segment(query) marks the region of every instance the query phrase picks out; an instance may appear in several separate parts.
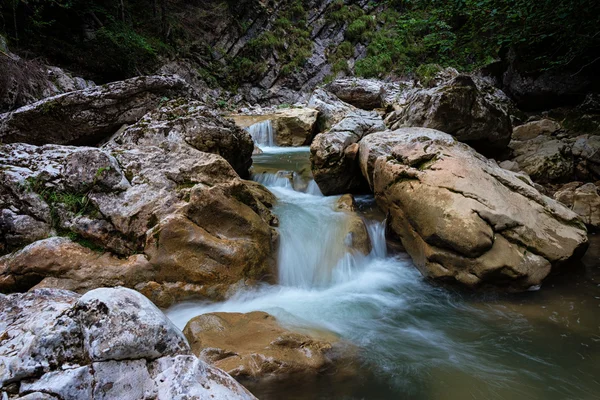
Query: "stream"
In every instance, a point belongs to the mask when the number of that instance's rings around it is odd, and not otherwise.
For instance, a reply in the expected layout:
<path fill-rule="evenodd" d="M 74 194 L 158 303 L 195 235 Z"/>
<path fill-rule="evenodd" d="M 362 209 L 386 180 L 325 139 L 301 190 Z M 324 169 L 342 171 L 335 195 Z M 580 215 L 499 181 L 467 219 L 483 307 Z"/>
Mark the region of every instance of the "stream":
<path fill-rule="evenodd" d="M 350 253 L 344 244 L 344 225 L 347 214 L 333 209 L 337 196 L 323 197 L 310 175 L 309 148 L 274 148 L 272 134 L 262 130 L 262 153 L 254 156 L 253 179 L 267 186 L 279 199 L 274 211 L 280 218 L 279 283 L 246 290 L 221 303 L 191 302 L 174 305 L 165 313 L 181 330 L 192 317 L 209 312 L 247 312 L 260 310 L 273 314 L 283 326 L 292 329 L 329 330 L 357 346 L 359 362 L 357 374 L 325 374 L 316 378 L 243 383 L 260 399 L 598 399 L 600 391 L 600 243 L 598 236 L 590 236 L 592 244 L 581 265 L 573 265 L 573 273 L 556 277 L 544 285 L 540 291 L 508 295 L 463 293 L 435 286 L 423 279 L 406 254 L 387 254 L 384 221 L 371 196 L 356 196 L 358 208 L 367 225 L 373 249 L 367 257 Z"/>

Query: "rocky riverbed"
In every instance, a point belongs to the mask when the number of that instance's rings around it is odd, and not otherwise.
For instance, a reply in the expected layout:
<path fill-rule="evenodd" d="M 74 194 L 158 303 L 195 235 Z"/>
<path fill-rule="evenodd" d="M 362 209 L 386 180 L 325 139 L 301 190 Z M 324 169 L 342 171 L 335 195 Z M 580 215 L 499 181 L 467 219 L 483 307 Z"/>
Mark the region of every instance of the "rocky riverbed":
<path fill-rule="evenodd" d="M 0 395 L 2 399 L 53 399 L 108 398 L 149 399 L 254 398 L 239 382 L 260 398 L 377 397 L 445 398 L 450 387 L 454 397 L 513 398 L 585 398 L 597 390 L 595 356 L 598 352 L 598 241 L 594 233 L 600 225 L 600 135 L 573 127 L 562 114 L 526 115 L 487 79 L 447 69 L 429 84 L 343 79 L 314 90 L 304 103 L 274 107 L 247 105 L 224 111 L 178 75 L 152 75 L 56 94 L 0 115 L 0 340 Z"/>

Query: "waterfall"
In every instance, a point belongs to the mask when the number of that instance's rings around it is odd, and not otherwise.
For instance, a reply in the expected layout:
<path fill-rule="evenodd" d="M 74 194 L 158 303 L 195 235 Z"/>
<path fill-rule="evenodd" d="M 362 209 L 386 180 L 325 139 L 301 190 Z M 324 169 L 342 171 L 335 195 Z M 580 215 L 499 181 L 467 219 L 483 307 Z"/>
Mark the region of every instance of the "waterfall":
<path fill-rule="evenodd" d="M 274 131 L 271 120 L 265 120 L 252 125 L 246 128 L 250 134 L 255 144 L 259 147 L 271 147 L 275 146 L 274 135 Z"/>
<path fill-rule="evenodd" d="M 372 255 L 377 258 L 385 258 L 387 255 L 387 247 L 385 235 L 386 227 L 386 220 L 382 221 L 371 221 L 367 220 L 366 223 L 367 228 L 372 245 Z"/>

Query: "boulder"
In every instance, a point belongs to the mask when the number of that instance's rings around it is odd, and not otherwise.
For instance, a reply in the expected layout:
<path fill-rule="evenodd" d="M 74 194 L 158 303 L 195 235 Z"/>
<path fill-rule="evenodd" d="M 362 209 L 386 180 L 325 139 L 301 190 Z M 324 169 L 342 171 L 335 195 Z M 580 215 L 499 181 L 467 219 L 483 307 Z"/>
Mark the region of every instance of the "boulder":
<path fill-rule="evenodd" d="M 589 228 L 595 230 L 600 228 L 600 190 L 597 185 L 593 183 L 572 182 L 563 186 L 554 194 L 554 198 L 565 205 L 578 214 Z"/>
<path fill-rule="evenodd" d="M 572 148 L 572 153 L 576 160 L 576 172 L 579 177 L 586 180 L 591 181 L 600 179 L 600 136 L 587 134 L 579 136 L 576 138 Z"/>
<path fill-rule="evenodd" d="M 435 88 L 414 91 L 408 98 L 406 104 L 398 114 L 397 120 L 390 126 L 394 129 L 400 127 L 425 127 L 439 130 L 452 135 L 460 141 L 468 144 L 481 152 L 487 153 L 500 151 L 506 148 L 510 140 L 512 129 L 511 119 L 505 108 L 501 105 L 502 99 L 497 99 L 483 86 L 478 86 L 472 77 L 464 75 L 459 76 Z"/>
<path fill-rule="evenodd" d="M 529 122 L 522 125 L 518 126 L 513 129 L 512 138 L 513 140 L 522 141 L 533 139 L 541 135 L 545 135 L 550 136 L 562 128 L 559 123 L 555 121 L 548 119 L 541 119 L 541 120 Z"/>
<path fill-rule="evenodd" d="M 371 178 L 377 202 L 388 215 L 389 223 L 424 276 L 444 282 L 456 282 L 470 288 L 490 286 L 504 290 L 525 290 L 538 287 L 553 270 L 581 257 L 587 248 L 588 241 L 585 226 L 575 213 L 551 199 L 540 194 L 527 177 L 502 169 L 493 161 L 488 160 L 448 134 L 426 128 L 406 128 L 391 132 L 376 133 L 367 138 L 372 143 L 382 142 L 393 136 L 396 144 L 387 154 L 376 158 Z"/>
<path fill-rule="evenodd" d="M 279 109 L 272 113 L 257 115 L 249 115 L 235 114 L 229 115 L 240 128 L 248 128 L 253 125 L 260 122 L 270 120 L 274 131 L 275 145 L 288 147 L 293 146 L 295 147 L 309 145 L 315 135 L 317 127 L 317 119 L 319 111 L 312 108 L 300 108 L 295 107 Z"/>
<path fill-rule="evenodd" d="M 167 111 L 157 111 L 154 118 L 145 119 L 118 134 L 101 148 L 46 145 L 41 147 L 23 144 L 4 145 L 0 151 L 0 212 L 1 253 L 7 253 L 49 236 L 67 236 L 73 241 L 107 255 L 98 258 L 69 242 L 53 242 L 26 247 L 16 254 L 0 258 L 1 292 L 26 290 L 36 285 L 69 289 L 83 292 L 99 286 L 123 285 L 141 290 L 163 306 L 192 297 L 223 299 L 231 286 L 274 278 L 277 220 L 270 210 L 276 200 L 268 191 L 252 182 L 242 181 L 224 157 L 204 151 L 219 152 L 239 166 L 250 156 L 252 145 L 247 133 L 208 111 L 191 104 L 167 109 L 176 112 L 186 108 L 192 116 L 189 121 L 186 112 L 170 120 Z M 20 223 L 24 221 L 35 230 L 27 231 Z"/>
<path fill-rule="evenodd" d="M 202 152 L 218 154 L 228 161 L 238 174 L 243 178 L 249 177 L 249 169 L 252 163 L 252 154 L 254 147 L 252 139 L 246 131 L 237 127 L 229 120 L 220 116 L 219 113 L 197 101 L 179 99 L 162 104 L 157 110 L 148 113 L 141 120 L 118 133 L 112 139 L 105 147 L 116 148 L 124 145 L 145 146 L 160 146 L 168 135 L 170 141 L 176 141 L 182 144 L 190 146 Z"/>
<path fill-rule="evenodd" d="M 8 113 L 0 115 L 0 141 L 4 143 L 25 143 L 38 145 L 49 144 L 94 144 L 117 131 L 122 125 L 136 122 L 149 111 L 153 109 L 166 97 L 189 95 L 191 90 L 183 80 L 176 76 L 142 76 L 95 87 L 69 92 L 46 98 Z"/>
<path fill-rule="evenodd" d="M 338 97 L 323 89 L 316 89 L 311 95 L 308 101 L 308 107 L 318 110 L 319 112 L 318 131 L 322 132 L 329 129 L 334 125 L 340 122 L 348 114 L 353 111 L 357 111 L 357 109 L 351 105 L 340 100 Z"/>
<path fill-rule="evenodd" d="M 156 306 L 138 292 L 124 288 L 100 288 L 81 296 L 65 290 L 41 289 L 22 294 L 14 294 L 0 298 L 0 396 L 41 399 L 47 398 L 74 399 L 129 399 L 133 400 L 187 398 L 242 399 L 255 399 L 250 393 L 224 372 L 201 361 L 193 355 L 186 339 Z"/>
<path fill-rule="evenodd" d="M 336 79 L 325 87 L 326 89 L 343 101 L 361 109 L 368 110 L 382 107 L 383 98 L 385 97 L 385 87 L 383 82 L 372 79 L 352 78 Z"/>
<path fill-rule="evenodd" d="M 574 175 L 574 162 L 571 149 L 573 145 L 568 140 L 562 139 L 558 139 L 544 135 L 540 135 L 531 139 L 522 141 L 514 140 L 510 142 L 509 147 L 512 151 L 512 161 L 516 162 L 521 170 L 528 174 L 535 182 L 545 183 L 568 180 Z"/>
<path fill-rule="evenodd" d="M 311 168 L 315 181 L 324 195 L 362 192 L 367 189 L 366 183 L 359 172 L 358 157 L 358 142 L 364 137 L 374 132 L 385 130 L 384 122 L 377 113 L 358 110 L 350 113 L 343 119 L 329 130 L 316 136 L 311 146 Z"/>
<path fill-rule="evenodd" d="M 332 334 L 323 333 L 316 337 L 294 332 L 281 327 L 274 317 L 264 312 L 243 313 L 211 313 L 198 316 L 189 321 L 184 330 L 193 351 L 200 359 L 224 371 L 239 380 L 247 379 L 282 378 L 293 375 L 315 375 L 335 369 L 336 356 L 339 357 L 334 347 L 340 347 L 339 339 Z"/>

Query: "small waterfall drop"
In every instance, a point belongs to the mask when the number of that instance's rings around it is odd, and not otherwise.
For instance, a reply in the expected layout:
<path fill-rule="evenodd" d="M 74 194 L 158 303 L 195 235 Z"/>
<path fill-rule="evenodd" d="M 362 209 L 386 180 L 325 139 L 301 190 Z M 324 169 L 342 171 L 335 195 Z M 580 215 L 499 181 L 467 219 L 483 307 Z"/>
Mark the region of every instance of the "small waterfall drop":
<path fill-rule="evenodd" d="M 271 147 L 275 146 L 274 133 L 274 129 L 271 120 L 265 120 L 252 125 L 246 128 L 246 129 L 250 134 L 255 144 L 260 148 L 265 147 Z"/>

